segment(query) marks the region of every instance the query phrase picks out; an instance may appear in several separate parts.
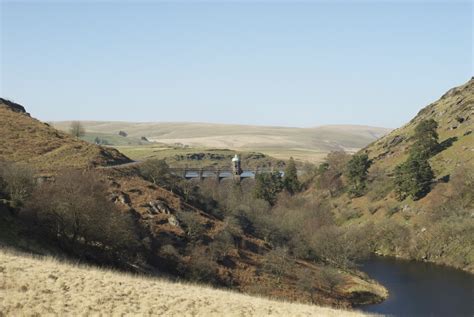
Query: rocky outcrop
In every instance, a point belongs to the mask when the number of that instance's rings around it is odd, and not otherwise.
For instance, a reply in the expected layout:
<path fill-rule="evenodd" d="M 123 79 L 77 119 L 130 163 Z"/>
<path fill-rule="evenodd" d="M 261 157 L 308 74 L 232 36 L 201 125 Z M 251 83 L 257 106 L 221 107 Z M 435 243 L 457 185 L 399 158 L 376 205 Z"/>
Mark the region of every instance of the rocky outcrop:
<path fill-rule="evenodd" d="M 129 197 L 126 193 L 120 192 L 116 192 L 112 194 L 112 199 L 111 197 L 112 202 L 116 203 L 120 203 L 124 205 L 130 205 L 131 202 Z"/>
<path fill-rule="evenodd" d="M 147 207 L 149 212 L 152 214 L 165 214 L 169 215 L 171 214 L 171 210 L 167 203 L 161 200 L 154 200 L 156 201 L 152 201 L 145 205 L 144 207 Z"/>
<path fill-rule="evenodd" d="M 180 224 L 178 220 L 174 215 L 170 215 L 169 219 L 168 217 L 168 222 L 171 226 L 180 228 Z"/>
<path fill-rule="evenodd" d="M 26 111 L 24 107 L 18 104 L 6 99 L 2 98 L 0 98 L 0 106 L 4 106 L 11 110 L 15 112 L 24 113 L 24 114 L 29 115 Z"/>

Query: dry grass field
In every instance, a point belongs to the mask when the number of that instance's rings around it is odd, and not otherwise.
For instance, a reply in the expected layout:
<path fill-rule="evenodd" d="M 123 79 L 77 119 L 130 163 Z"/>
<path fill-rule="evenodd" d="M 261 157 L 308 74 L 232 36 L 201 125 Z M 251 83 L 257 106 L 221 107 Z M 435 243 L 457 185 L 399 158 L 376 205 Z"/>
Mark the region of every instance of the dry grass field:
<path fill-rule="evenodd" d="M 109 315 L 199 316 L 363 316 L 358 312 L 353 312 L 300 304 L 280 302 L 256 297 L 194 285 L 175 283 L 159 279 L 136 276 L 85 266 L 61 262 L 52 258 L 41 258 L 0 249 L 0 316 L 29 316 L 52 315 L 68 316 Z"/>

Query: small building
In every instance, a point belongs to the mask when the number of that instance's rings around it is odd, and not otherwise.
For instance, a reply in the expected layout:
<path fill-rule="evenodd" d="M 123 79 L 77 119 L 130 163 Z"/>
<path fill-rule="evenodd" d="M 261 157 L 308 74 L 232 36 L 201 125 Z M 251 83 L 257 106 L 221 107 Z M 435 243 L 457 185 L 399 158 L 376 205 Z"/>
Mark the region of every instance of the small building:
<path fill-rule="evenodd" d="M 233 174 L 235 175 L 239 175 L 239 177 L 242 173 L 243 172 L 241 168 L 241 162 L 240 157 L 236 154 L 232 160 L 232 164 Z"/>

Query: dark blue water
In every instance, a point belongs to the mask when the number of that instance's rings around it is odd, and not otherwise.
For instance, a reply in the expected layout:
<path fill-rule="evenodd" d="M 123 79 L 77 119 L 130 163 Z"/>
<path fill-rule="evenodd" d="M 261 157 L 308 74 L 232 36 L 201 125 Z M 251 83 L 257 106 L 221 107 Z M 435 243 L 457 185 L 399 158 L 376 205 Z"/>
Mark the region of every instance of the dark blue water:
<path fill-rule="evenodd" d="M 396 316 L 446 316 L 450 317 L 463 316 L 474 316 L 474 275 L 458 270 L 423 262 L 414 262 L 382 257 L 375 257 L 363 263 L 361 270 L 365 272 L 372 278 L 384 285 L 391 292 L 389 297 L 384 303 L 360 307 L 363 311 Z"/>

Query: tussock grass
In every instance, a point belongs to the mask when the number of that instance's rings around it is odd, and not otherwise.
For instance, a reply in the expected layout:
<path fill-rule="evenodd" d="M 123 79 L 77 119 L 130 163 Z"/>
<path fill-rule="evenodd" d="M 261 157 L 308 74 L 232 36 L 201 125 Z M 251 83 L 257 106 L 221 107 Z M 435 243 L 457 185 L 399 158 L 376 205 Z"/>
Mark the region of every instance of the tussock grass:
<path fill-rule="evenodd" d="M 331 309 L 308 305 L 281 302 L 195 285 L 175 283 L 159 279 L 141 276 L 135 276 L 97 268 L 63 262 L 50 257 L 35 257 L 0 248 L 0 316 L 53 315 L 124 315 L 196 316 L 361 316 L 361 313 Z"/>

